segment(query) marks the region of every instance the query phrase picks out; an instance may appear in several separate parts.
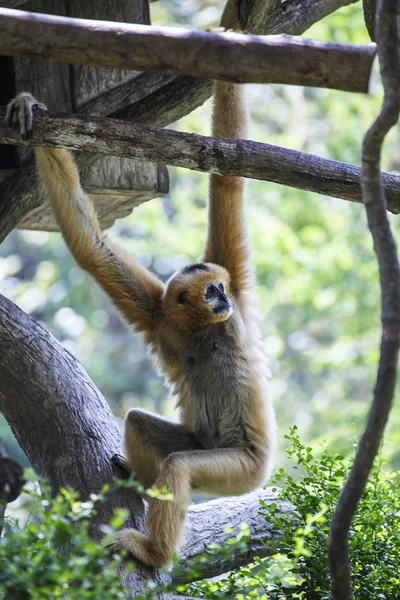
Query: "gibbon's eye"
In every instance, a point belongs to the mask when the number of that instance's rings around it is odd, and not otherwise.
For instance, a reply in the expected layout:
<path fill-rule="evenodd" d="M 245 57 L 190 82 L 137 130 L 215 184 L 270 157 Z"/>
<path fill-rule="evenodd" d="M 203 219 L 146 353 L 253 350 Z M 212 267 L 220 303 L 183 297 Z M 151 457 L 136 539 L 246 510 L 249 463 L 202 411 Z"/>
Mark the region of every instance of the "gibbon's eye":
<path fill-rule="evenodd" d="M 216 286 L 212 284 L 209 284 L 206 289 L 205 293 L 204 294 L 205 299 L 208 300 L 212 299 L 215 295 L 216 291 Z"/>
<path fill-rule="evenodd" d="M 218 287 L 221 292 L 224 292 L 224 286 L 222 282 L 218 284 Z"/>
<path fill-rule="evenodd" d="M 178 303 L 182 304 L 186 304 L 187 292 L 183 292 L 179 294 L 178 299 Z"/>

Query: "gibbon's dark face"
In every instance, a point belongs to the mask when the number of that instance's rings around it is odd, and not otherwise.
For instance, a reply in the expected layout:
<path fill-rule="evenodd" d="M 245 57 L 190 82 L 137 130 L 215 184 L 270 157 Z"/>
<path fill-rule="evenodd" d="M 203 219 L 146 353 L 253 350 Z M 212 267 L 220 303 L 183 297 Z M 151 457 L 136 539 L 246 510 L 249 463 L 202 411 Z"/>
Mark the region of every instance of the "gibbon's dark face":
<path fill-rule="evenodd" d="M 188 266 L 173 275 L 167 284 L 163 300 L 165 314 L 179 329 L 193 329 L 227 320 L 232 315 L 232 305 L 229 295 L 229 273 L 222 267 L 209 263 L 201 263 Z"/>

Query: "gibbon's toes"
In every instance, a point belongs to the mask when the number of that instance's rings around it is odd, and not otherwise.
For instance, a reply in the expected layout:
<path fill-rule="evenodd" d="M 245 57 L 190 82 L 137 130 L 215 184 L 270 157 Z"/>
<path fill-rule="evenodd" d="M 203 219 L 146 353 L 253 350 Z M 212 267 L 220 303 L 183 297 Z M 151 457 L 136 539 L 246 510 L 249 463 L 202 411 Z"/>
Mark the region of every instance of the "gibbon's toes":
<path fill-rule="evenodd" d="M 114 551 L 124 549 L 145 564 L 159 568 L 163 566 L 167 566 L 171 562 L 169 557 L 162 552 L 156 550 L 151 540 L 150 540 L 142 533 L 134 529 L 125 528 L 115 533 L 113 540 L 107 545 Z"/>
<path fill-rule="evenodd" d="M 119 454 L 114 454 L 110 460 L 113 468 L 113 472 L 122 479 L 129 479 L 130 475 L 131 475 L 131 471 L 125 458 L 125 457 Z"/>
<path fill-rule="evenodd" d="M 33 122 L 33 113 L 39 110 L 46 110 L 45 104 L 39 103 L 30 93 L 24 92 L 20 94 L 7 105 L 5 122 L 7 126 L 19 130 L 22 139 L 27 139 L 32 132 Z"/>

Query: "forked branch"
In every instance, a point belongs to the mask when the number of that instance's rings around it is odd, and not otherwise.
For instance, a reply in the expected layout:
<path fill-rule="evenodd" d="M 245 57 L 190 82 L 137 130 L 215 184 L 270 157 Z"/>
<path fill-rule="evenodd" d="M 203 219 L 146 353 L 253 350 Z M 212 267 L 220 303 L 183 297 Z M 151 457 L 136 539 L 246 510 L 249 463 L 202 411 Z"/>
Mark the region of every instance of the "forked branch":
<path fill-rule="evenodd" d="M 379 266 L 382 304 L 382 331 L 379 366 L 373 400 L 366 427 L 360 441 L 353 467 L 339 499 L 332 523 L 329 544 L 329 558 L 333 600 L 352 600 L 350 573 L 350 564 L 348 538 L 351 523 L 381 442 L 392 404 L 395 388 L 400 340 L 400 268 L 394 239 L 391 232 L 386 210 L 386 198 L 380 169 L 381 147 L 387 133 L 398 121 L 400 109 L 400 63 L 398 29 L 399 5 L 397 0 L 378 0 L 376 19 L 376 35 L 382 80 L 384 88 L 384 101 L 380 114 L 365 135 L 362 156 L 362 193 Z"/>

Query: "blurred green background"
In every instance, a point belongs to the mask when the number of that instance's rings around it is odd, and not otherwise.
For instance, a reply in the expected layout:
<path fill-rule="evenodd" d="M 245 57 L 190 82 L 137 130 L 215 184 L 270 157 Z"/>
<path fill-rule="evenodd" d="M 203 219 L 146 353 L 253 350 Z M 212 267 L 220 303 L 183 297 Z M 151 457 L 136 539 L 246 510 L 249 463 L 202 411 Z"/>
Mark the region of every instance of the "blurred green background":
<path fill-rule="evenodd" d="M 264 182 L 249 181 L 247 209 L 263 322 L 264 347 L 270 362 L 272 392 L 278 420 L 280 446 L 277 465 L 283 460 L 284 438 L 289 426 L 297 423 L 302 440 L 320 449 L 321 440 L 344 454 L 351 452 L 355 434 L 363 427 L 371 398 L 378 359 L 380 296 L 377 267 L 363 206 Z M 138 405 L 174 417 L 174 401 L 157 375 L 138 338 L 125 327 L 102 291 L 75 265 L 59 234 L 14 231 L 0 247 L 0 291 L 45 326 L 81 361 L 121 421 L 127 408 Z M 250 138 L 359 165 L 362 136 L 380 106 L 382 90 L 375 71 L 369 96 L 324 90 L 274 85 L 247 85 L 247 93 L 251 116 Z M 206 224 L 207 175 L 171 168 L 171 195 L 145 203 L 111 229 L 109 235 L 165 281 L 176 269 L 197 259 L 204 240 Z M 161 0 L 151 5 L 153 23 L 204 28 L 217 25 L 223 5 L 199 0 L 182 1 Z M 329 41 L 364 43 L 370 42 L 362 18 L 361 3 L 343 8 L 306 32 L 305 37 Z M 394 468 L 400 468 L 397 431 L 400 424 L 400 406 L 395 402 L 383 452 Z M 210 101 L 174 126 L 183 131 L 208 134 L 211 106 Z M 397 127 L 385 144 L 384 169 L 399 171 L 400 151 Z M 11 455 L 27 464 L 4 420 L 0 422 L 0 433 Z M 400 216 L 390 216 L 397 240 L 400 236 Z"/>

